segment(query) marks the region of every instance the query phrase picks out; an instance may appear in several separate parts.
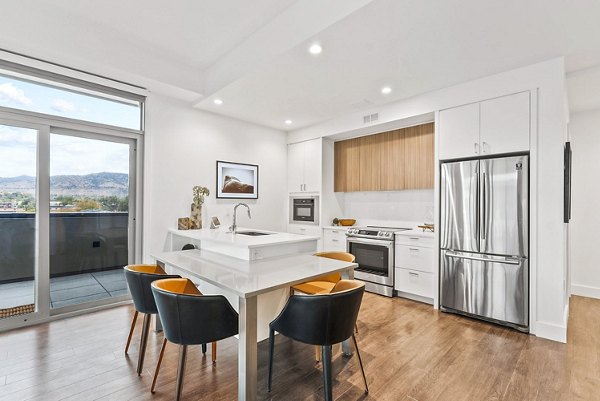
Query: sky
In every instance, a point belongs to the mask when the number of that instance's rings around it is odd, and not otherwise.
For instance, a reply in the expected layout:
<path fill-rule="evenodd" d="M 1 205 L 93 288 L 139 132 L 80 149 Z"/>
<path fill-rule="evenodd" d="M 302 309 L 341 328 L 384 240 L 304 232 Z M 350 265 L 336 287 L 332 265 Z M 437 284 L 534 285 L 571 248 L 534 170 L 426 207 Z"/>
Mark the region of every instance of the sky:
<path fill-rule="evenodd" d="M 36 84 L 21 81 L 11 78 L 0 76 L 0 106 L 32 111 L 130 128 L 138 129 L 140 119 L 139 108 L 132 106 Z M 129 145 L 125 144 L 60 135 L 51 133 L 50 144 L 50 155 L 51 160 L 50 175 L 80 175 L 101 172 L 110 172 L 129 173 Z M 21 175 L 36 176 L 36 166 L 37 130 L 9 126 L 0 124 L 0 177 L 13 177 Z"/>

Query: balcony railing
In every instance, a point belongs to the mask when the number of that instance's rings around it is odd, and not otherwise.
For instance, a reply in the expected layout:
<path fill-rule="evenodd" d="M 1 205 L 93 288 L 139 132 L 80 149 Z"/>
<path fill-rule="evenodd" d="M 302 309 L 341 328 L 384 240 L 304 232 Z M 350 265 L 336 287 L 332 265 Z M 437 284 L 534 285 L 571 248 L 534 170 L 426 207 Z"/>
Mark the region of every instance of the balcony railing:
<path fill-rule="evenodd" d="M 50 276 L 54 277 L 121 267 L 128 263 L 128 212 L 80 212 L 78 213 L 50 213 Z M 28 280 L 34 278 L 36 232 L 35 215 L 28 213 L 0 213 L 0 283 Z"/>

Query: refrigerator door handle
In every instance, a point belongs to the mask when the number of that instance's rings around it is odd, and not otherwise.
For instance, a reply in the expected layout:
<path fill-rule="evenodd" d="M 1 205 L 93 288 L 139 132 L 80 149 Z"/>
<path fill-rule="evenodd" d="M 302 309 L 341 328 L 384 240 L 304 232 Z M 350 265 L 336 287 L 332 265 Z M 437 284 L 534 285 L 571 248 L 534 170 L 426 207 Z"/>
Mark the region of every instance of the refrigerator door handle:
<path fill-rule="evenodd" d="M 479 250 L 479 245 L 478 247 L 480 232 L 480 206 L 479 208 L 480 176 L 479 174 L 480 166 L 478 162 L 477 165 L 474 176 L 475 180 L 474 191 L 471 191 L 472 201 L 471 199 L 471 204 L 474 205 L 473 211 L 474 217 L 472 220 L 472 237 L 476 245 L 474 249 Z"/>
<path fill-rule="evenodd" d="M 446 251 L 445 255 L 449 257 L 479 261 L 491 263 L 497 263 L 514 265 L 518 265 L 522 262 L 520 260 L 512 258 L 498 259 L 494 259 L 481 257 L 471 256 L 467 256 L 454 252 L 450 251 Z"/>
<path fill-rule="evenodd" d="M 488 211 L 487 198 L 487 185 L 486 174 L 484 171 L 482 174 L 482 206 L 481 229 L 481 237 L 484 241 L 486 239 L 487 229 L 487 215 Z"/>

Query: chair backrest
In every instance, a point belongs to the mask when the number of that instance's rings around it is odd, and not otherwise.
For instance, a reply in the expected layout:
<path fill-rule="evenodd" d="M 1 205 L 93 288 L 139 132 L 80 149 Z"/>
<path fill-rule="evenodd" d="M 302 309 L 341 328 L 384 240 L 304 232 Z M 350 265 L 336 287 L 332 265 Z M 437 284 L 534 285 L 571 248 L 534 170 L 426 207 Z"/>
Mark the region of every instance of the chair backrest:
<path fill-rule="evenodd" d="M 175 275 L 167 275 L 165 271 L 158 265 L 129 265 L 124 267 L 126 279 L 135 309 L 139 312 L 149 314 L 157 314 L 157 309 L 151 289 L 151 283 L 156 280 L 169 277 L 176 278 L 181 276 Z"/>
<path fill-rule="evenodd" d="M 167 279 L 154 281 L 151 286 L 165 335 L 168 341 L 182 345 L 203 344 L 233 336 L 238 333 L 238 315 L 223 295 L 202 295 L 196 288 L 195 292 L 191 287 L 195 287 L 191 280 L 185 279 Z"/>
<path fill-rule="evenodd" d="M 343 341 L 352 336 L 361 304 L 365 286 L 363 282 L 352 280 L 341 280 L 337 291 L 329 294 L 315 295 L 292 295 L 279 316 L 271 323 L 270 327 L 288 337 L 301 342 L 314 345 L 332 345 Z"/>
<path fill-rule="evenodd" d="M 332 259 L 344 261 L 349 262 L 354 262 L 355 256 L 349 253 L 345 252 L 332 251 L 330 252 L 323 252 L 315 253 L 314 256 L 317 256 Z M 334 283 L 338 282 L 341 278 L 341 274 L 338 272 L 325 276 L 321 277 L 320 276 L 319 281 L 326 281 Z"/>

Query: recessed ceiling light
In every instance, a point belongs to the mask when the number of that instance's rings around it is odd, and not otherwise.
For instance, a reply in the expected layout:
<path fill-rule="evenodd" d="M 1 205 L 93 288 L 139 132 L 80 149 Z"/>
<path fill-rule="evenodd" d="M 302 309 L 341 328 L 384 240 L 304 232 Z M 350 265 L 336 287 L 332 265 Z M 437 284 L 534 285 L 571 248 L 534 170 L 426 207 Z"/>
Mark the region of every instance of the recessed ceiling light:
<path fill-rule="evenodd" d="M 309 52 L 314 55 L 317 55 L 321 53 L 322 51 L 322 47 L 317 42 L 309 47 Z"/>
<path fill-rule="evenodd" d="M 291 125 L 293 122 L 294 121 L 288 119 L 283 122 L 287 125 Z"/>
<path fill-rule="evenodd" d="M 390 93 L 391 93 L 392 89 L 390 87 L 386 86 L 381 89 L 381 93 L 386 95 Z"/>
<path fill-rule="evenodd" d="M 222 105 L 223 104 L 223 100 L 216 98 L 218 99 L 215 99 L 213 100 L 214 104 L 218 105 Z"/>

